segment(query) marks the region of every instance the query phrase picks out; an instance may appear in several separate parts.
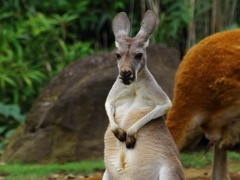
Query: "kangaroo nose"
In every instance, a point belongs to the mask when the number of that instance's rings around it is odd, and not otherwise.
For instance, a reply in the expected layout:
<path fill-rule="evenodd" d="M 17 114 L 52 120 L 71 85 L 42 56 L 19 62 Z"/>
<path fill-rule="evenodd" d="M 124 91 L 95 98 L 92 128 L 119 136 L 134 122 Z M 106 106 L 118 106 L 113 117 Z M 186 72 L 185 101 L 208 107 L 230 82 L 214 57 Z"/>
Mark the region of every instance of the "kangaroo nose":
<path fill-rule="evenodd" d="M 128 71 L 121 71 L 120 73 L 121 77 L 123 77 L 125 79 L 131 77 L 132 73 L 129 69 Z"/>

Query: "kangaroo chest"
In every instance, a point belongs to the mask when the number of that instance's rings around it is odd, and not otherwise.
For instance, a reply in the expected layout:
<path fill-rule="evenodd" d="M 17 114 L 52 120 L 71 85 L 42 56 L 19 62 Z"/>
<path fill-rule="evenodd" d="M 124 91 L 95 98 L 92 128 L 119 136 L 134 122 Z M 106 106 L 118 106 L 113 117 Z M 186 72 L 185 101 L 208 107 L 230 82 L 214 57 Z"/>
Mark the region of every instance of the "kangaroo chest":
<path fill-rule="evenodd" d="M 121 128 L 128 128 L 133 124 L 144 116 L 153 109 L 156 105 L 156 103 L 146 89 L 140 89 L 136 90 L 130 88 L 123 91 L 116 100 L 115 103 L 115 109 L 116 107 L 115 115 L 115 119 L 118 124 Z"/>

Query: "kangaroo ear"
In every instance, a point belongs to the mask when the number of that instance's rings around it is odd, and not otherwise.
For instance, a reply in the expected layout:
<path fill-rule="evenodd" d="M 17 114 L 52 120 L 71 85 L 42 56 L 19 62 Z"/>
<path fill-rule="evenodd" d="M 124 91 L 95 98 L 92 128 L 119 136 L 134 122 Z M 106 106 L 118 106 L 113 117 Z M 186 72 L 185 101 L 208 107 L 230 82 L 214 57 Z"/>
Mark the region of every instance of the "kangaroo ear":
<path fill-rule="evenodd" d="M 122 12 L 115 16 L 115 18 L 113 20 L 112 24 L 112 28 L 114 33 L 116 42 L 116 46 L 118 47 L 118 42 L 123 38 L 127 38 L 130 30 L 130 22 L 126 14 L 127 13 Z"/>
<path fill-rule="evenodd" d="M 141 28 L 137 35 L 134 37 L 139 40 L 139 42 L 144 44 L 144 47 L 147 47 L 149 42 L 149 38 L 150 36 L 153 32 L 156 26 L 157 19 L 155 13 L 153 11 L 149 10 L 145 13 L 145 14 L 142 21 L 141 26 Z"/>

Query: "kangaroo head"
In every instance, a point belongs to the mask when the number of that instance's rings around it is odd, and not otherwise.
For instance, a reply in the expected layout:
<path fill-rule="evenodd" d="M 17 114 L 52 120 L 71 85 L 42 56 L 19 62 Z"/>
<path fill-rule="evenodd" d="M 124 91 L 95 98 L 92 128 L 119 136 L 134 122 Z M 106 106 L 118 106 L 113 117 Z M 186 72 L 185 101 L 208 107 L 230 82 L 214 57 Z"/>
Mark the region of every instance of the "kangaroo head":
<path fill-rule="evenodd" d="M 138 73 L 146 66 L 147 60 L 146 48 L 148 45 L 150 36 L 153 32 L 155 28 L 156 24 L 156 16 L 152 11 L 148 10 L 145 14 L 141 26 L 141 28 L 137 35 L 133 38 L 129 38 L 128 36 L 130 29 L 130 22 L 127 16 L 124 12 L 119 13 L 114 19 L 112 24 L 113 30 L 115 37 L 116 46 L 118 49 L 116 53 L 116 58 L 118 63 L 119 73 L 119 77 L 124 84 L 128 85 L 137 80 Z"/>

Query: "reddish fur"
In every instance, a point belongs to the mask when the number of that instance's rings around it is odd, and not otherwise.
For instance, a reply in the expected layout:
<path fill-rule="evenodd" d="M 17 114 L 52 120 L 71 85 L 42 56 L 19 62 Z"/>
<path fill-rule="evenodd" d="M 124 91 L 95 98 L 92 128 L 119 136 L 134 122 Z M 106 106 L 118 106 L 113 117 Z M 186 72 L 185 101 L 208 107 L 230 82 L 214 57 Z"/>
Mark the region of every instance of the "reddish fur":
<path fill-rule="evenodd" d="M 240 108 L 240 29 L 236 30 L 228 31 L 215 34 L 206 38 L 190 49 L 184 58 L 177 72 L 175 80 L 176 83 L 174 93 L 174 97 L 171 110 L 169 111 L 166 123 L 180 151 L 183 145 L 185 137 L 193 122 L 193 117 L 200 112 L 206 112 L 206 116 L 201 125 L 205 132 L 213 132 L 217 127 L 217 131 L 227 124 L 219 124 L 217 117 L 225 108 L 238 105 Z"/>

